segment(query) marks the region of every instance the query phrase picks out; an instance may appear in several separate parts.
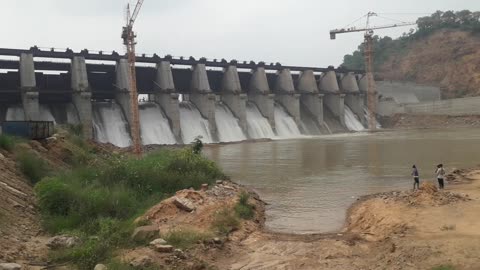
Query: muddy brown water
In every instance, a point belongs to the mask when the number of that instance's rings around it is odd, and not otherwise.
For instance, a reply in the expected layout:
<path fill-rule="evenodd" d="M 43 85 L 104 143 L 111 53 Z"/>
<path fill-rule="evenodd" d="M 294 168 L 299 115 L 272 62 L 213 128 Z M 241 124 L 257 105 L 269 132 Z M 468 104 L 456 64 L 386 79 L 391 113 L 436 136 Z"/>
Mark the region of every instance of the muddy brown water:
<path fill-rule="evenodd" d="M 413 181 L 410 176 L 412 164 L 416 164 L 419 169 L 421 181 L 428 180 L 433 181 L 436 164 L 443 163 L 448 171 L 454 168 L 466 168 L 480 164 L 480 129 L 457 129 L 453 130 L 425 130 L 389 131 L 370 134 L 357 133 L 275 141 L 212 146 L 205 149 L 206 155 L 220 164 L 223 169 L 235 181 L 255 189 L 267 203 L 267 228 L 273 231 L 291 233 L 308 233 L 331 232 L 339 230 L 344 223 L 346 210 L 360 196 L 380 192 L 413 188 Z"/>

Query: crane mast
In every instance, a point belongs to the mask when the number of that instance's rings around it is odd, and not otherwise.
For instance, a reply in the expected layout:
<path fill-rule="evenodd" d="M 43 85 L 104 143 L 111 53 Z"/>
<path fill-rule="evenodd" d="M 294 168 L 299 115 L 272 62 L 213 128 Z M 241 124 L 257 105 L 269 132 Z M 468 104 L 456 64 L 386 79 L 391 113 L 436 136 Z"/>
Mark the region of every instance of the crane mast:
<path fill-rule="evenodd" d="M 139 110 L 138 109 L 138 95 L 136 79 L 135 58 L 135 44 L 136 46 L 135 38 L 136 36 L 133 30 L 133 26 L 144 0 L 138 0 L 134 10 L 132 14 L 130 14 L 130 6 L 127 4 L 126 13 L 126 26 L 123 26 L 122 37 L 126 50 L 128 65 L 128 73 L 130 96 L 130 120 L 131 118 L 130 128 L 134 155 L 141 156 L 142 150 L 140 135 Z"/>
<path fill-rule="evenodd" d="M 374 66 L 373 68 L 374 58 L 373 35 L 374 31 L 373 30 L 390 28 L 413 25 L 417 24 L 413 22 L 402 22 L 394 24 L 380 26 L 370 27 L 370 17 L 378 16 L 377 13 L 369 12 L 362 17 L 366 17 L 366 28 L 354 28 L 356 27 L 349 28 L 335 29 L 330 31 L 330 39 L 335 40 L 337 34 L 357 32 L 365 32 L 364 37 L 365 74 L 367 81 L 367 106 L 369 114 L 368 125 L 370 131 L 376 130 L 376 92 L 374 78 Z"/>

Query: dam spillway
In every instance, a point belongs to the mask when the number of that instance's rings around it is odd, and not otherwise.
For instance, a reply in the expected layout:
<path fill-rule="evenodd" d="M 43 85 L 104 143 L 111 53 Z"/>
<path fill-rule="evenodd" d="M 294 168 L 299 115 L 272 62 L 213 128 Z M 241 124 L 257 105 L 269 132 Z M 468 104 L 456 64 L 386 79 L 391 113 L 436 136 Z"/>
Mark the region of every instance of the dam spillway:
<path fill-rule="evenodd" d="M 149 102 L 139 102 L 141 135 L 143 144 L 175 144 L 190 143 L 199 135 L 205 143 L 230 142 L 264 138 L 287 138 L 362 130 L 366 124 L 364 112 L 365 79 L 362 71 L 351 71 L 342 69 L 286 66 L 275 64 L 202 59 L 163 57 L 156 56 L 148 57 L 143 55 L 137 57 L 137 61 L 145 64 L 136 67 L 138 93 Z M 36 48 L 26 50 L 0 49 L 0 56 L 17 56 L 17 60 L 0 60 L 0 121 L 11 120 L 49 120 L 61 124 L 82 124 L 85 137 L 123 147 L 131 145 L 130 128 L 130 85 L 127 70 L 128 63 L 119 54 L 91 53 L 85 50 L 79 53 L 48 51 L 42 51 Z M 56 62 L 57 58 L 70 59 L 70 62 Z M 49 61 L 38 60 L 38 57 L 51 57 Z M 189 97 L 184 101 L 180 101 L 179 94 Z"/>

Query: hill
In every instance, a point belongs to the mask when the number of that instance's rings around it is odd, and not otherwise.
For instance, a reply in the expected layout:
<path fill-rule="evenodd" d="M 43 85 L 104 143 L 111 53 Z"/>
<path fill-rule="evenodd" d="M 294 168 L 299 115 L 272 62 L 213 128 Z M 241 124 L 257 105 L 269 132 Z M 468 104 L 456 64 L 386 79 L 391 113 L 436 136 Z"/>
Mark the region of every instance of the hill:
<path fill-rule="evenodd" d="M 388 36 L 382 37 L 374 36 L 375 56 L 374 64 L 377 78 L 388 80 L 405 81 L 441 86 L 443 98 L 450 98 L 480 95 L 480 12 L 473 12 L 465 10 L 457 12 L 450 11 L 444 12 L 438 11 L 430 16 L 417 19 L 418 30 L 412 29 L 395 40 Z M 343 66 L 355 69 L 364 69 L 363 48 L 363 43 L 353 54 L 345 55 Z"/>

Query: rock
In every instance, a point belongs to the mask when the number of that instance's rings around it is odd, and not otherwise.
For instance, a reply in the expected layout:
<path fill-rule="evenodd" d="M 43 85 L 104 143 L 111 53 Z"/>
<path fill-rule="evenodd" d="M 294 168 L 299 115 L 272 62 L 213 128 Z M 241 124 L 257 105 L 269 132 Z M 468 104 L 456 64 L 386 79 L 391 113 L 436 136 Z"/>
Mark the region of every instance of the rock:
<path fill-rule="evenodd" d="M 207 191 L 208 189 L 208 184 L 202 184 L 201 189 L 201 191 Z"/>
<path fill-rule="evenodd" d="M 131 237 L 133 241 L 146 241 L 159 237 L 160 231 L 158 226 L 154 225 L 147 225 L 149 226 L 145 226 L 137 227 L 134 231 Z"/>
<path fill-rule="evenodd" d="M 49 143 L 55 142 L 57 139 L 56 137 L 48 137 L 50 138 L 46 138 L 46 142 Z"/>
<path fill-rule="evenodd" d="M 4 159 L 6 157 L 4 155 L 0 153 L 0 160 Z"/>
<path fill-rule="evenodd" d="M 0 266 L 0 270 L 19 270 L 23 267 L 21 265 L 14 263 L 1 263 Z"/>
<path fill-rule="evenodd" d="M 393 242 L 390 249 L 391 254 L 392 252 L 393 254 L 396 250 L 396 246 Z"/>
<path fill-rule="evenodd" d="M 217 180 L 216 183 L 218 185 L 223 184 L 223 180 Z"/>
<path fill-rule="evenodd" d="M 151 246 L 156 245 L 166 245 L 167 243 L 167 241 L 163 240 L 165 239 L 159 238 L 157 239 L 156 239 L 150 242 L 150 244 Z"/>
<path fill-rule="evenodd" d="M 194 204 L 189 200 L 187 199 L 175 197 L 173 201 L 174 204 L 180 209 L 189 212 L 191 212 L 196 209 L 195 208 Z"/>
<path fill-rule="evenodd" d="M 141 269 L 142 268 L 149 267 L 152 263 L 153 262 L 151 258 L 148 256 L 141 256 L 136 258 L 130 262 L 130 266 Z"/>
<path fill-rule="evenodd" d="M 181 259 L 185 259 L 187 258 L 184 252 L 180 249 L 176 249 L 174 250 L 174 254 L 177 258 Z"/>
<path fill-rule="evenodd" d="M 75 246 L 80 243 L 80 239 L 77 237 L 65 235 L 59 235 L 53 237 L 49 239 L 46 245 L 51 249 L 55 250 L 57 249 L 70 248 Z"/>
<path fill-rule="evenodd" d="M 94 268 L 94 270 L 106 270 L 108 269 L 107 266 L 106 266 L 102 264 L 97 264 Z"/>
<path fill-rule="evenodd" d="M 153 249 L 158 252 L 165 253 L 170 253 L 174 251 L 174 247 L 170 245 L 156 245 L 151 247 L 153 248 Z"/>
<path fill-rule="evenodd" d="M 216 237 L 214 239 L 213 237 L 213 242 L 216 244 L 222 244 L 222 240 L 220 238 Z"/>

